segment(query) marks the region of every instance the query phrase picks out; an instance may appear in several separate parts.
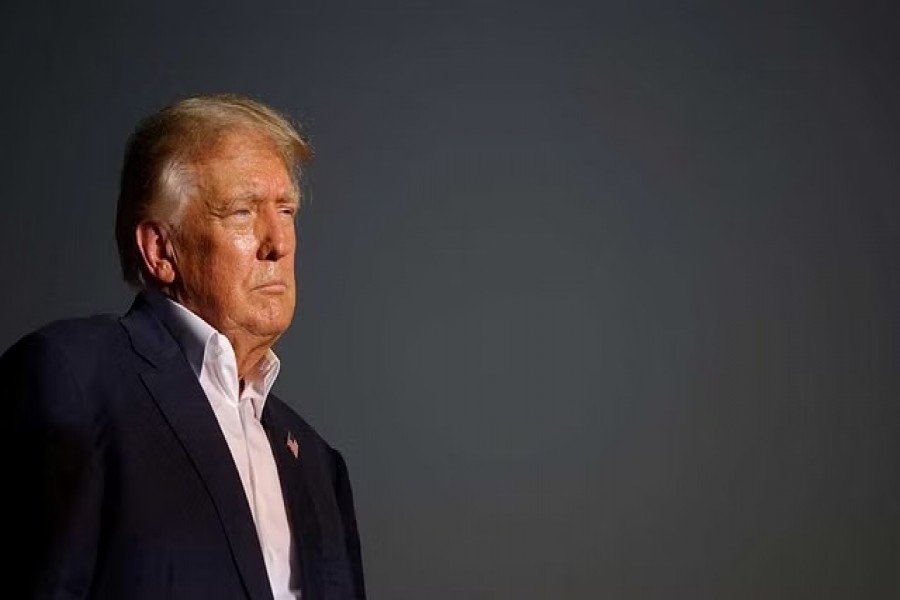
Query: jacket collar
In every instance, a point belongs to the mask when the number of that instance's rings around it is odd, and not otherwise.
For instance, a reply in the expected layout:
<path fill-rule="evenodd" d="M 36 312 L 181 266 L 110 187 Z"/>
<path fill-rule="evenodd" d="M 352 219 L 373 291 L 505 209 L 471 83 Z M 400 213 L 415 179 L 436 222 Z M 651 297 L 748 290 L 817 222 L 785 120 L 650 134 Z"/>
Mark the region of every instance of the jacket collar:
<path fill-rule="evenodd" d="M 185 360 L 175 337 L 167 300 L 161 293 L 154 290 L 144 290 L 138 293 L 130 309 L 122 319 L 121 323 L 128 333 L 135 351 L 152 366 L 157 367 L 178 359 Z"/>

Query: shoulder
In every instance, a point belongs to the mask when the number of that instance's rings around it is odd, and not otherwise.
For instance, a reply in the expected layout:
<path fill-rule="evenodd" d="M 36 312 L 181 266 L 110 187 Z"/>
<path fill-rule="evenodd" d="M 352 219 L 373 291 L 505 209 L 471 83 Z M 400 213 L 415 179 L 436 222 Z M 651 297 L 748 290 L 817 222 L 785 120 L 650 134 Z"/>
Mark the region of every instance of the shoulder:
<path fill-rule="evenodd" d="M 114 333 L 120 329 L 118 324 L 119 316 L 103 314 L 86 317 L 57 320 L 52 322 L 37 330 L 34 334 L 51 339 L 55 339 L 71 341 L 90 341 Z"/>
<path fill-rule="evenodd" d="M 40 423 L 47 424 L 49 431 L 66 431 L 70 435 L 77 431 L 88 431 L 93 421 L 93 415 L 102 395 L 97 393 L 94 385 L 99 373 L 112 373 L 117 371 L 112 358 L 121 353 L 115 339 L 117 326 L 115 317 L 102 316 L 53 322 L 23 337 L 0 357 L 0 371 L 13 421 L 18 429 L 14 435 L 22 435 L 25 428 L 34 433 Z"/>
<path fill-rule="evenodd" d="M 29 346 L 40 346 L 44 345 L 58 348 L 62 351 L 72 353 L 80 353 L 102 347 L 102 342 L 106 342 L 122 334 L 122 329 L 119 323 L 119 317 L 114 315 L 95 315 L 88 317 L 65 319 L 54 321 L 28 334 L 19 340 L 18 344 Z"/>
<path fill-rule="evenodd" d="M 54 321 L 22 337 L 0 357 L 3 365 L 4 375 L 14 375 L 47 368 L 57 371 L 61 368 L 75 372 L 90 370 L 99 362 L 103 362 L 102 357 L 120 354 L 123 337 L 123 331 L 116 316 L 109 315 L 98 315 L 90 317 Z"/>

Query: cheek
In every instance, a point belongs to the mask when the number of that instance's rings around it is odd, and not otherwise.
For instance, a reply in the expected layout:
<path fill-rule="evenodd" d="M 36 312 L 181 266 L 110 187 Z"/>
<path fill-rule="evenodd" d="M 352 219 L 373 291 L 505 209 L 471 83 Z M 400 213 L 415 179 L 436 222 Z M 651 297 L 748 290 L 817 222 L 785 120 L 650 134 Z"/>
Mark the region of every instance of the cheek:
<path fill-rule="evenodd" d="M 199 270 L 199 278 L 207 281 L 210 288 L 217 290 L 220 295 L 228 289 L 237 286 L 245 279 L 247 274 L 252 268 L 252 263 L 255 259 L 255 242 L 252 235 L 234 234 L 217 240 L 207 240 L 198 253 L 200 260 L 196 261 L 195 269 Z"/>
<path fill-rule="evenodd" d="M 254 235 L 250 233 L 233 233 L 216 245 L 209 256 L 211 267 L 221 275 L 235 282 L 243 280 L 242 274 L 246 274 L 253 269 L 253 264 L 256 260 L 256 256 L 258 245 Z"/>
<path fill-rule="evenodd" d="M 257 244 L 255 236 L 251 233 L 246 233 L 248 234 L 236 235 L 231 241 L 231 246 L 234 252 L 237 256 L 254 257 L 256 252 Z"/>

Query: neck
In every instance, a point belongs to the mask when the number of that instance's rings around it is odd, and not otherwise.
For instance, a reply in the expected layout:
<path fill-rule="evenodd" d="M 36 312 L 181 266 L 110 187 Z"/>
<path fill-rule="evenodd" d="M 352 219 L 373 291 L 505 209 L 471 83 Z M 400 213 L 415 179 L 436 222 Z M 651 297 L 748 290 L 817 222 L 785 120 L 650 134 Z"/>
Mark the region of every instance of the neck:
<path fill-rule="evenodd" d="M 232 345 L 235 355 L 239 378 L 242 382 L 253 371 L 276 341 L 280 335 L 261 335 L 250 332 L 234 323 L 226 320 L 224 324 L 206 316 L 194 304 L 189 302 L 171 286 L 159 288 L 163 294 L 188 309 L 226 337 Z"/>
<path fill-rule="evenodd" d="M 223 333 L 228 339 L 234 349 L 239 378 L 242 382 L 248 375 L 252 373 L 262 360 L 275 342 L 275 338 L 268 337 L 263 339 L 256 336 L 246 335 L 236 335 L 232 332 L 224 331 Z"/>

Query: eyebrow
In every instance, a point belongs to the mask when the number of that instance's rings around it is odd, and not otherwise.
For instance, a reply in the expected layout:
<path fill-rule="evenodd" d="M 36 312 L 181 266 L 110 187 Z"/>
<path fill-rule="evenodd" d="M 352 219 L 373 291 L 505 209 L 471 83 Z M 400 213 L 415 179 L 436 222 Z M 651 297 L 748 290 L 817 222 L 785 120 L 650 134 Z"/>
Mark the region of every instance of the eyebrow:
<path fill-rule="evenodd" d="M 227 205 L 231 206 L 239 204 L 248 203 L 254 205 L 258 204 L 265 198 L 253 190 L 249 190 L 238 194 L 227 200 Z M 283 205 L 300 205 L 300 198 L 298 193 L 292 193 L 289 195 L 282 195 L 275 200 L 276 204 Z"/>

